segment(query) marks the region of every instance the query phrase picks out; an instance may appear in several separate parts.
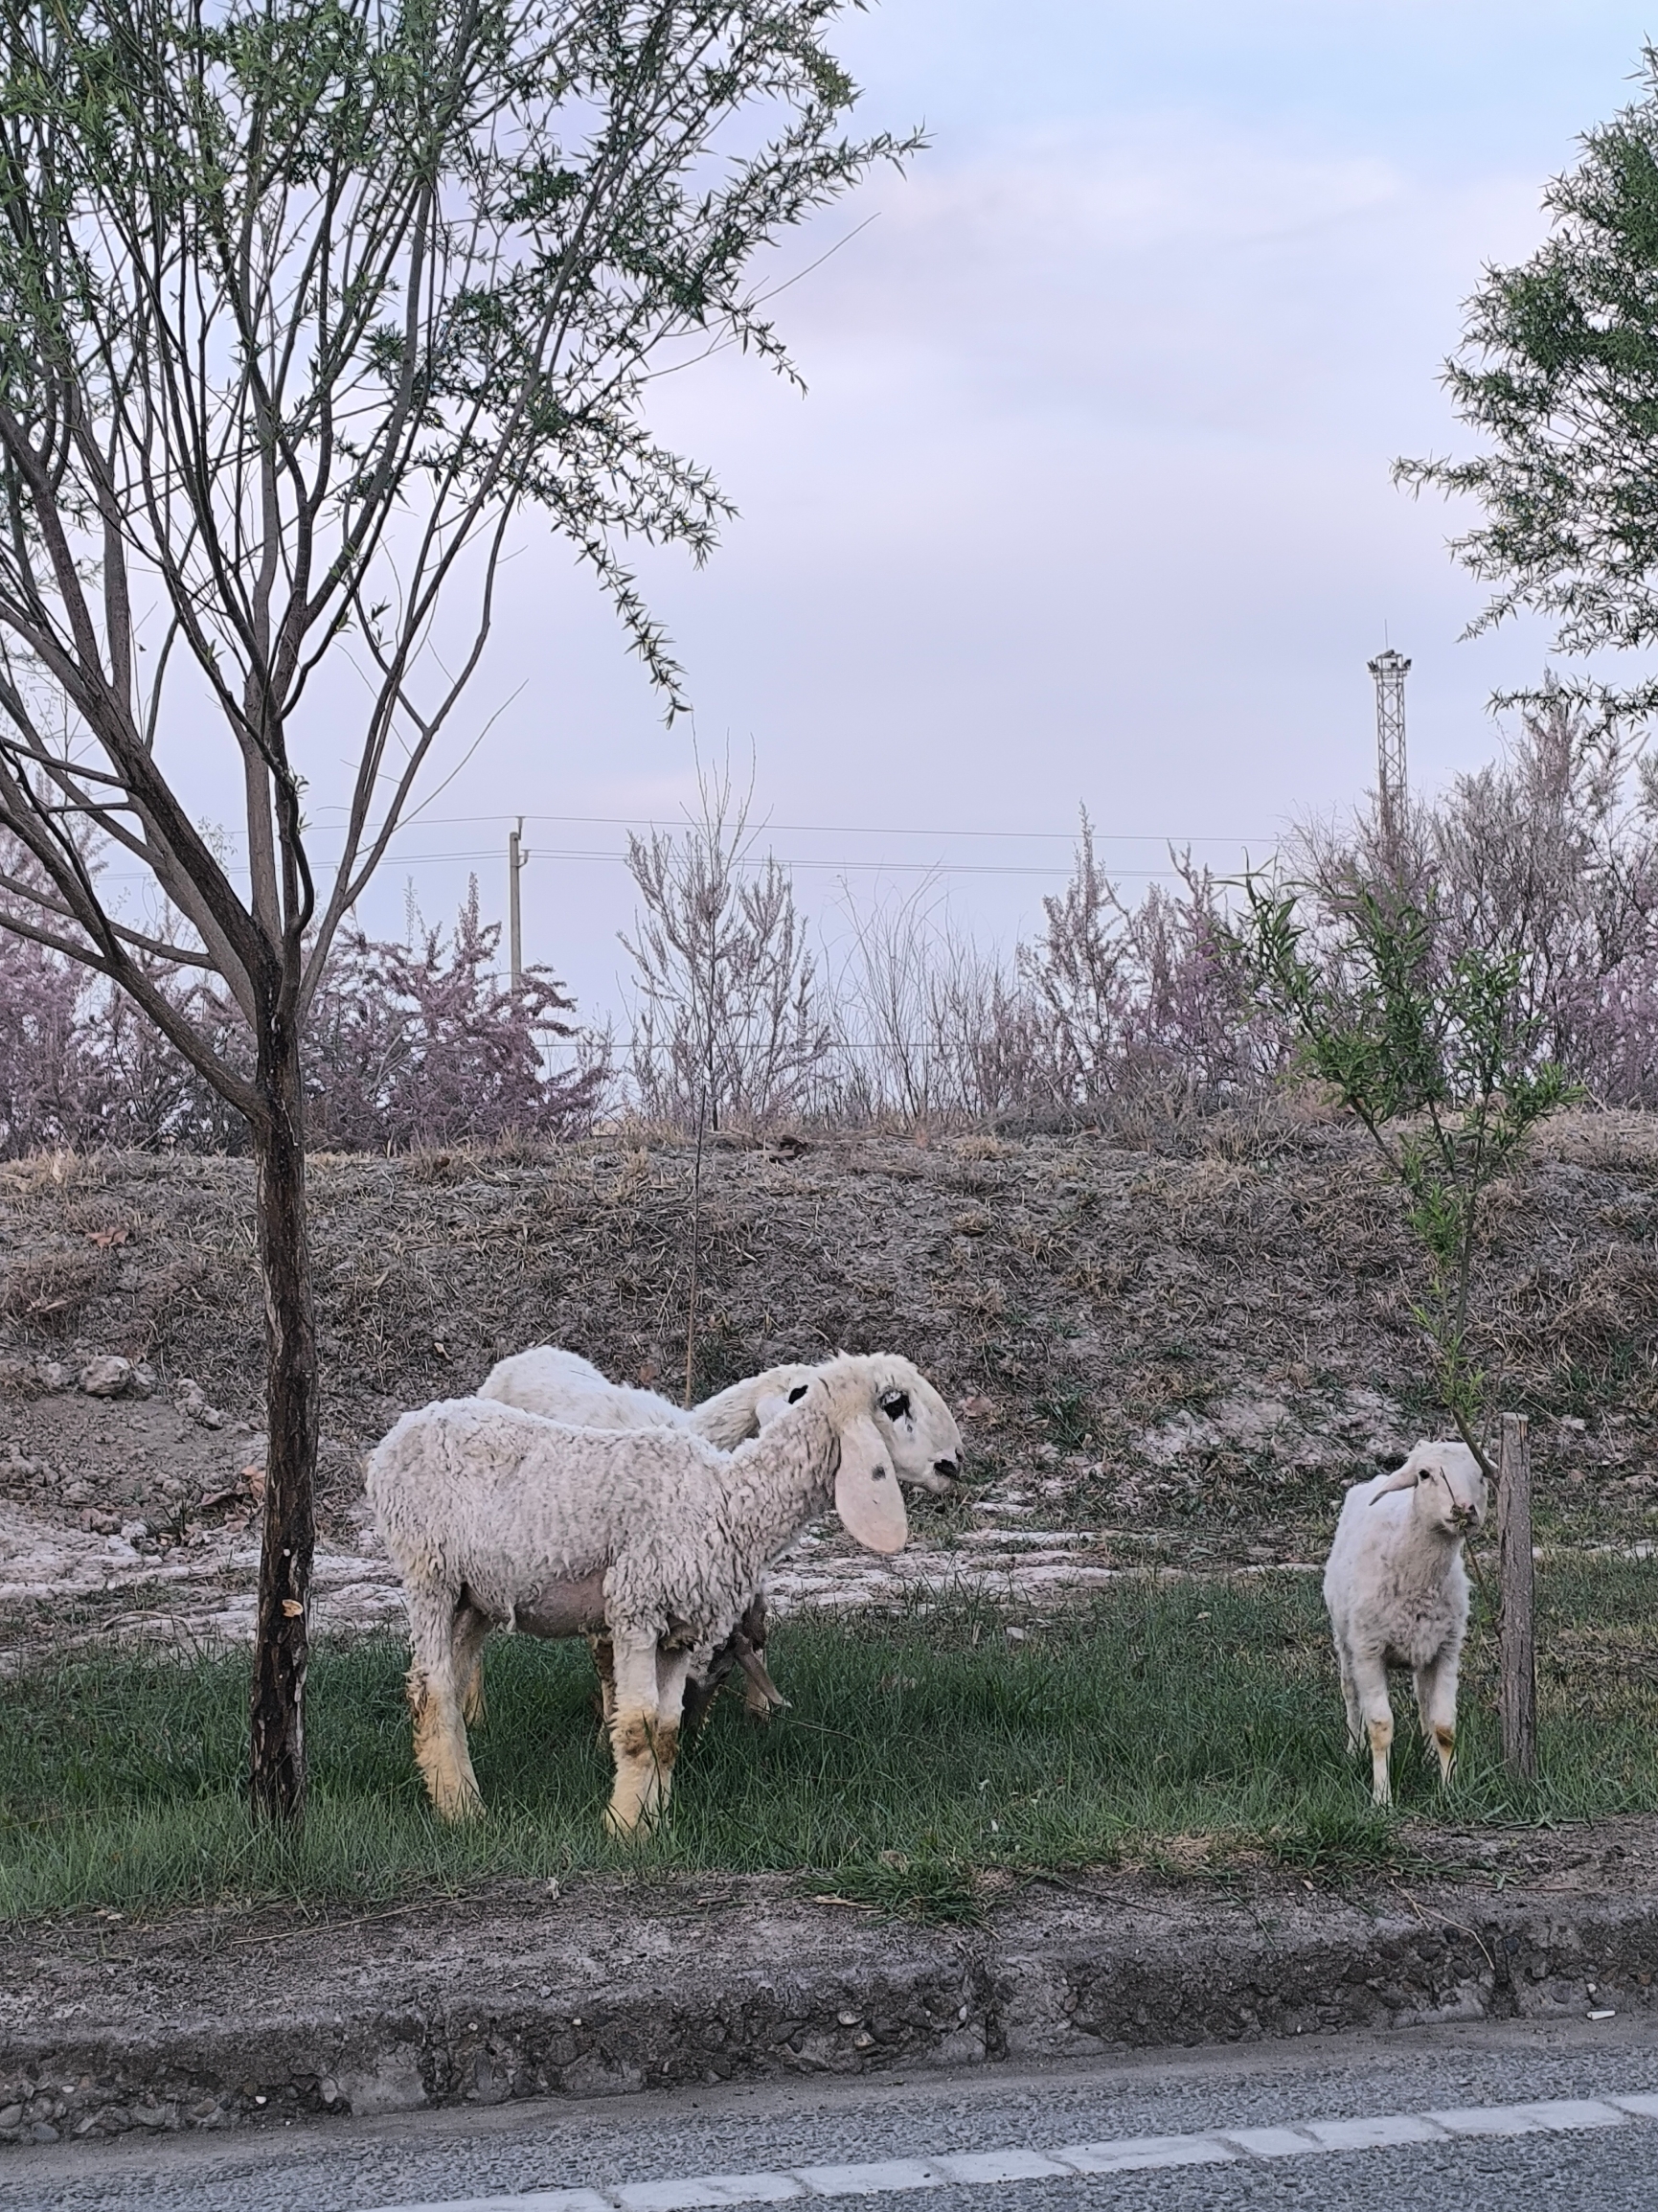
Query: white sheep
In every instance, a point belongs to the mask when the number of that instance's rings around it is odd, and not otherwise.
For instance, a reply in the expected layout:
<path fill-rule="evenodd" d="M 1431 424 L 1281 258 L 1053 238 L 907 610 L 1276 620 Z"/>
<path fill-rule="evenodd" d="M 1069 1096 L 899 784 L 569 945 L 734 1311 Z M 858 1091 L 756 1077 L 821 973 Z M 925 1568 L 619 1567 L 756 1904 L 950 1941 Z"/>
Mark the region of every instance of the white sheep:
<path fill-rule="evenodd" d="M 1486 1480 L 1473 1452 L 1461 1443 L 1423 1441 L 1397 1471 L 1353 1486 L 1347 1492 L 1324 1578 L 1324 1593 L 1331 1623 L 1351 1750 L 1370 1745 L 1374 1804 L 1391 1803 L 1389 1761 L 1394 1726 L 1386 1678 L 1388 1666 L 1412 1668 L 1422 1736 L 1437 1749 L 1442 1782 L 1448 1780 L 1454 1759 L 1459 1662 L 1468 1616 L 1468 1585 L 1463 1562 L 1463 1539 L 1486 1516 Z"/>
<path fill-rule="evenodd" d="M 781 1365 L 739 1382 L 693 1407 L 681 1407 L 654 1390 L 611 1382 L 588 1358 L 562 1347 L 542 1344 L 500 1360 L 480 1386 L 478 1394 L 572 1425 L 612 1428 L 682 1427 L 703 1436 L 721 1449 L 729 1449 L 759 1433 L 758 1402 L 784 1394 L 815 1370 L 806 1365 Z"/>
<path fill-rule="evenodd" d="M 760 1433 L 759 1405 L 783 1398 L 818 1370 L 801 1363 L 779 1365 L 739 1381 L 693 1407 L 681 1407 L 653 1390 L 611 1382 L 588 1358 L 565 1348 L 544 1344 L 500 1360 L 479 1387 L 478 1394 L 571 1425 L 624 1429 L 670 1426 L 688 1428 L 726 1451 Z M 950 1493 L 957 1470 L 954 1455 L 928 1462 L 912 1434 L 895 1434 L 896 1471 L 904 1485 L 939 1494 Z"/>
<path fill-rule="evenodd" d="M 760 1432 L 761 1406 L 777 1408 L 816 1371 L 805 1364 L 783 1364 L 738 1382 L 688 1409 L 648 1389 L 613 1383 L 585 1357 L 559 1346 L 542 1345 L 505 1358 L 492 1367 L 478 1394 L 571 1425 L 624 1429 L 673 1426 L 689 1429 L 727 1451 Z M 764 1664 L 768 1627 L 764 1596 L 757 1589 L 738 1625 L 718 1650 L 695 1655 L 684 1701 L 687 1723 L 697 1725 L 735 1669 L 742 1673 L 744 1708 L 758 1722 L 786 1704 Z M 954 1457 L 931 1460 L 915 1425 L 894 1424 L 894 1469 L 903 1484 L 940 1495 L 952 1491 L 958 1465 Z M 612 1657 L 605 1638 L 591 1639 L 607 1725 L 615 1703 Z M 481 1677 L 474 1663 L 464 1685 L 465 1718 L 471 1723 L 483 1714 Z"/>
<path fill-rule="evenodd" d="M 605 1821 L 614 1834 L 627 1834 L 666 1806 L 692 1653 L 730 1635 L 769 1562 L 831 1501 L 849 1534 L 867 1549 L 888 1555 L 903 1546 L 908 1520 L 893 1464 L 899 1430 L 921 1436 L 930 1460 L 956 1458 L 960 1435 L 944 1402 L 906 1359 L 843 1356 L 821 1365 L 755 1438 L 727 1454 L 684 1429 L 610 1430 L 571 1427 L 488 1399 L 447 1401 L 403 1416 L 369 1459 L 368 1493 L 381 1534 L 405 1584 L 412 1652 L 409 1684 L 417 1760 L 440 1814 L 462 1817 L 480 1807 L 462 1715 L 462 1686 L 488 1631 L 501 1625 L 551 1638 L 604 1631 L 613 1646 L 616 1692 L 610 1732 L 617 1777 Z"/>

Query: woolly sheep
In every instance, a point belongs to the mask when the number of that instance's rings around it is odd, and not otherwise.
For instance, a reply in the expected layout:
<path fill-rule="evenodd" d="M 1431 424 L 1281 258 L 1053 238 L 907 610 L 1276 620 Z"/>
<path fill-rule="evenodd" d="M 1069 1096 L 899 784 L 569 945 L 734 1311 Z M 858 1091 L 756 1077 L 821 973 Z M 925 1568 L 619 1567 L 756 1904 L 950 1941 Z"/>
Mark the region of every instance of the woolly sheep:
<path fill-rule="evenodd" d="M 1472 1451 L 1461 1443 L 1423 1441 L 1397 1471 L 1353 1486 L 1347 1492 L 1324 1579 L 1324 1593 L 1331 1623 L 1351 1750 L 1370 1745 L 1374 1804 L 1391 1803 L 1389 1762 L 1394 1725 L 1386 1680 L 1388 1666 L 1412 1668 L 1422 1736 L 1437 1749 L 1442 1782 L 1448 1780 L 1454 1758 L 1459 1661 L 1468 1617 L 1468 1585 L 1463 1562 L 1463 1538 L 1482 1523 L 1486 1509 L 1485 1476 Z"/>
<path fill-rule="evenodd" d="M 699 1434 L 724 1451 L 759 1433 L 758 1404 L 782 1405 L 788 1392 L 814 1372 L 807 1366 L 780 1366 L 740 1382 L 692 1408 L 681 1407 L 652 1390 L 611 1382 L 592 1361 L 566 1348 L 543 1344 L 498 1361 L 480 1387 L 480 1395 L 570 1425 L 613 1429 L 678 1427 Z M 764 1601 L 757 1592 L 741 1620 L 719 1650 L 694 1657 L 685 1698 L 686 1723 L 696 1725 L 736 1668 L 744 1676 L 744 1708 L 759 1721 L 787 1703 L 767 1673 L 763 1655 L 767 1633 Z M 614 1708 L 613 1654 L 605 1637 L 589 1638 L 599 1675 L 606 1727 Z M 472 1723 L 482 1715 L 481 1689 L 475 1668 L 464 1688 L 464 1719 Z"/>
<path fill-rule="evenodd" d="M 689 1428 L 726 1451 L 759 1433 L 761 1404 L 778 1405 L 816 1370 L 802 1364 L 780 1365 L 738 1382 L 692 1408 L 682 1408 L 652 1390 L 611 1382 L 587 1357 L 562 1347 L 543 1344 L 499 1361 L 481 1385 L 479 1394 L 572 1425 L 622 1429 L 671 1426 Z M 684 1708 L 688 1724 L 696 1725 L 736 1668 L 744 1676 L 744 1710 L 760 1722 L 786 1703 L 766 1669 L 767 1616 L 764 1597 L 756 1590 L 739 1623 L 718 1650 L 696 1657 L 688 1685 Z M 894 1470 L 903 1484 L 942 1495 L 953 1490 L 957 1459 L 930 1459 L 914 1424 L 896 1424 L 893 1438 Z M 605 1640 L 592 1640 L 607 1722 L 614 1703 L 612 1663 Z M 474 1674 L 464 1717 L 474 1722 L 482 1711 Z"/>
<path fill-rule="evenodd" d="M 489 1630 L 500 1625 L 553 1638 L 604 1630 L 614 1647 L 616 1693 L 610 1734 L 617 1774 L 605 1824 L 619 1836 L 659 1816 L 667 1802 L 692 1652 L 724 1640 L 743 1611 L 767 1562 L 831 1501 L 850 1534 L 867 1549 L 888 1555 L 903 1546 L 908 1519 L 892 1466 L 897 1425 L 921 1431 L 933 1460 L 959 1452 L 957 1425 L 936 1392 L 908 1361 L 892 1356 L 842 1357 L 822 1364 L 757 1437 L 725 1455 L 685 1429 L 609 1430 L 571 1427 L 487 1399 L 443 1402 L 403 1416 L 369 1458 L 368 1493 L 381 1534 L 405 1584 L 413 1655 L 408 1684 L 417 1760 L 439 1813 L 464 1817 L 481 1805 L 462 1719 L 461 1689 Z"/>

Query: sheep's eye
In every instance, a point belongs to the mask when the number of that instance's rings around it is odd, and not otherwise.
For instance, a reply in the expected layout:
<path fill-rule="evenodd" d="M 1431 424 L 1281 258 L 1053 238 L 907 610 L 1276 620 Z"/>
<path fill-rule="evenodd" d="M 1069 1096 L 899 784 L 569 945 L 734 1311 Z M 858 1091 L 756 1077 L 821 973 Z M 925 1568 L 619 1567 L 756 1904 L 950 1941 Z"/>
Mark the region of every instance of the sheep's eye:
<path fill-rule="evenodd" d="M 808 1386 L 803 1383 L 794 1387 L 788 1394 L 788 1403 L 797 1403 L 806 1394 Z"/>
<path fill-rule="evenodd" d="M 906 1419 L 910 1410 L 910 1401 L 907 1393 L 896 1389 L 883 1394 L 879 1402 L 881 1410 L 891 1420 Z"/>

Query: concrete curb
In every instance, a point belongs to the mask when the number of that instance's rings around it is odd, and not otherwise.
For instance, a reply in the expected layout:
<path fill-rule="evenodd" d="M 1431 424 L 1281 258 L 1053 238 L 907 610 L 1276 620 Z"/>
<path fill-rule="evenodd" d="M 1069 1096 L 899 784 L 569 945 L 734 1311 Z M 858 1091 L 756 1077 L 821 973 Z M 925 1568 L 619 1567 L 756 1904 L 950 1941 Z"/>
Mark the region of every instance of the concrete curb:
<path fill-rule="evenodd" d="M 50 1952 L 15 1937 L 0 1948 L 0 2141 L 31 2143 L 144 2129 L 177 2130 L 543 2096 L 625 2093 L 649 2085 L 1078 2057 L 1124 2047 L 1194 2044 L 1485 2018 L 1572 2018 L 1646 2010 L 1658 2000 L 1658 1896 L 1533 1893 L 1438 1884 L 1337 1898 L 1279 1881 L 1249 1893 L 1127 1881 L 1026 1892 L 982 1930 L 923 1929 L 801 1900 L 779 1879 L 755 1877 L 718 1889 L 592 1883 L 561 1898 L 532 1889 L 291 1932 L 204 1918 L 154 1931 L 58 1930 Z"/>

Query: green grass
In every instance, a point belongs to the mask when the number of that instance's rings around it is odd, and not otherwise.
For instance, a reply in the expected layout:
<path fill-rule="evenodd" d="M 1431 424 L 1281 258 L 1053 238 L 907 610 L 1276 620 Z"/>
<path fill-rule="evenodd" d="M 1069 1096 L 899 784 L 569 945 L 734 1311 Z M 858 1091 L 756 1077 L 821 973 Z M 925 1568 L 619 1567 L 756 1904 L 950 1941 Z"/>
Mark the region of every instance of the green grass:
<path fill-rule="evenodd" d="M 488 1817 L 450 1831 L 428 1815 L 414 1774 L 400 1683 L 407 1654 L 390 1636 L 317 1652 L 308 1724 L 314 1793 L 304 1833 L 293 1841 L 250 1828 L 243 1807 L 245 1659 L 168 1661 L 127 1651 L 45 1663 L 6 1685 L 0 1707 L 0 1917 L 100 1906 L 133 1912 L 195 1902 L 376 1904 L 509 1876 L 542 1878 L 580 1869 L 806 1870 L 813 1884 L 881 1905 L 967 1916 L 983 1869 L 1050 1871 L 1125 1859 L 1176 1868 L 1254 1849 L 1306 1867 L 1372 1864 L 1408 1847 L 1411 1821 L 1533 1822 L 1658 1808 L 1658 1566 L 1586 1559 L 1546 1567 L 1540 1581 L 1542 1776 L 1532 1788 L 1511 1785 L 1497 1759 L 1488 1629 L 1477 1619 L 1466 1654 L 1460 1777 L 1444 1798 L 1413 1732 L 1407 1683 L 1397 1700 L 1396 1814 L 1372 1813 L 1365 1777 L 1348 1757 L 1316 1578 L 1291 1575 L 1125 1583 L 1086 1602 L 1018 1617 L 1026 1638 L 1010 1643 L 1007 1612 L 977 1603 L 781 1624 L 772 1655 L 792 1708 L 757 1731 L 729 1699 L 681 1759 L 670 1833 L 631 1848 L 607 1845 L 599 1830 L 609 1762 L 596 1736 L 585 1651 L 501 1637 L 488 1651 L 488 1722 L 472 1739 Z"/>

